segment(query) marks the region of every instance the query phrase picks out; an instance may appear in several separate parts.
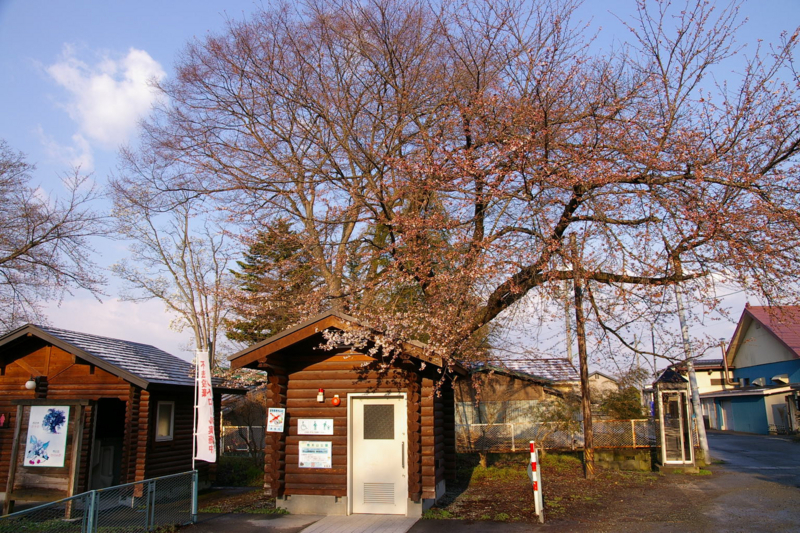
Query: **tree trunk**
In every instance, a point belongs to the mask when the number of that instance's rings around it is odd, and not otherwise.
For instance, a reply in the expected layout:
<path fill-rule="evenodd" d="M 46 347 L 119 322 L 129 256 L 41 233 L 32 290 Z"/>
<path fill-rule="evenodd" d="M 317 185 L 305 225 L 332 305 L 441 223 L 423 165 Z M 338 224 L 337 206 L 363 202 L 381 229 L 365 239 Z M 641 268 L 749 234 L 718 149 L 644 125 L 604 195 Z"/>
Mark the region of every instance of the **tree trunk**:
<path fill-rule="evenodd" d="M 594 461 L 593 438 L 590 392 L 588 378 L 588 365 L 585 332 L 585 317 L 583 311 L 583 295 L 584 281 L 581 275 L 577 247 L 574 236 L 572 236 L 571 242 L 574 255 L 573 260 L 573 268 L 575 272 L 574 283 L 576 329 L 581 387 L 581 408 L 583 420 L 584 448 L 584 475 L 586 479 L 594 479 Z"/>

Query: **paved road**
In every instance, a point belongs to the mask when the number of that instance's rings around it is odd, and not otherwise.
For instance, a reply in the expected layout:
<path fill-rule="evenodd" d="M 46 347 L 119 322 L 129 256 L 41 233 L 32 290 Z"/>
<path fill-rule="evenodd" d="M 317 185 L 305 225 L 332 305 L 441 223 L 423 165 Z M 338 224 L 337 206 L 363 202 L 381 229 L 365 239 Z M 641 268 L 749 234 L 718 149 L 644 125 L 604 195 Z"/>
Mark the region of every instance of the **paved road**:
<path fill-rule="evenodd" d="M 784 437 L 744 435 L 715 432 L 708 435 L 712 458 L 723 461 L 725 470 L 753 475 L 758 479 L 782 484 L 796 488 L 800 487 L 800 444 Z"/>

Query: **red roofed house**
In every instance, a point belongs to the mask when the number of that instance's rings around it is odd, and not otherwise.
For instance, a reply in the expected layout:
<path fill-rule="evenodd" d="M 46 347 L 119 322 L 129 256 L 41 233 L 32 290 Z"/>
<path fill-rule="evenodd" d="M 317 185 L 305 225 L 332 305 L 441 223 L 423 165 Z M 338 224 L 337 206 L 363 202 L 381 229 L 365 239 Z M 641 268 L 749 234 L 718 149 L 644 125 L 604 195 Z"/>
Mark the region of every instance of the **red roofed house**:
<path fill-rule="evenodd" d="M 792 432 L 797 431 L 800 426 L 798 419 L 798 396 L 800 392 L 800 306 L 766 307 L 746 305 L 726 353 L 727 366 L 732 369 L 735 386 L 731 389 L 701 394 L 703 401 L 713 400 L 719 429 L 762 434 Z"/>

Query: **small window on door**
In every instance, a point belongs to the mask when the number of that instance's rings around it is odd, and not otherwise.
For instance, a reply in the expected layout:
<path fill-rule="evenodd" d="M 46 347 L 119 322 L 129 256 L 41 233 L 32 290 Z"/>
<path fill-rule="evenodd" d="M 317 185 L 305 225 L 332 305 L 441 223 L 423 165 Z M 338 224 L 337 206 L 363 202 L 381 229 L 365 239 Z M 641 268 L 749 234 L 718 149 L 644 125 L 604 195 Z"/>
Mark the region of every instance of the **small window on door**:
<path fill-rule="evenodd" d="M 364 417 L 363 424 L 365 440 L 384 439 L 394 439 L 394 405 L 378 404 L 365 404 L 363 413 Z"/>
<path fill-rule="evenodd" d="M 157 407 L 156 434 L 155 441 L 168 441 L 173 439 L 174 415 L 174 402 L 168 401 L 170 402 L 163 401 L 165 402 L 158 402 Z"/>

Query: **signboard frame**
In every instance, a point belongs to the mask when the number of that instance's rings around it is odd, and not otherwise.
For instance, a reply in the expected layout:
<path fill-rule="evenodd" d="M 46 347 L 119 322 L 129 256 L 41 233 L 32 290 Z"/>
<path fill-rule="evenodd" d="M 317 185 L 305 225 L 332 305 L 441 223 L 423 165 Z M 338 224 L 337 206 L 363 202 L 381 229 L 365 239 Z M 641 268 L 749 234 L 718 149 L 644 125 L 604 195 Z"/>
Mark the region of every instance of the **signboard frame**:
<path fill-rule="evenodd" d="M 268 408 L 267 423 L 267 432 L 277 432 L 281 433 L 284 432 L 285 420 L 285 416 L 286 408 Z"/>
<path fill-rule="evenodd" d="M 304 418 L 302 419 L 298 419 L 298 435 L 334 435 L 334 422 L 332 418 L 322 418 L 318 419 Z"/>
<path fill-rule="evenodd" d="M 298 466 L 301 468 L 332 468 L 332 441 L 299 441 L 299 451 Z"/>

